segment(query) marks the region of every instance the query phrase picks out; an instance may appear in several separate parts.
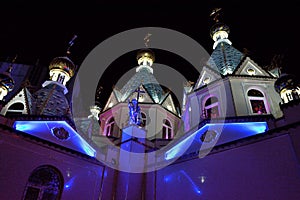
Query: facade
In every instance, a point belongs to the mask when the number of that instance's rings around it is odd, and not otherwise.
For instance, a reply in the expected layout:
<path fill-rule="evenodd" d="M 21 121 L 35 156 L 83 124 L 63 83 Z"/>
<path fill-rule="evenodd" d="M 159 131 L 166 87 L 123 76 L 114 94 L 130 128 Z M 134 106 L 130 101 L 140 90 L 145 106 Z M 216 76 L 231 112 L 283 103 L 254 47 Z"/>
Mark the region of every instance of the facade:
<path fill-rule="evenodd" d="M 73 119 L 70 106 L 71 102 L 66 96 L 68 92 L 67 83 L 75 75 L 76 67 L 68 56 L 54 58 L 49 65 L 49 79 L 37 88 L 30 87 L 26 84 L 20 84 L 27 78 L 20 78 L 15 62 L 2 64 L 0 79 L 1 114 L 0 119 L 1 166 L 0 179 L 1 199 L 144 199 L 300 199 L 300 134 L 300 82 L 292 75 L 275 73 L 279 70 L 266 71 L 251 59 L 233 47 L 229 38 L 229 27 L 217 20 L 211 31 L 211 36 L 214 41 L 213 50 L 211 56 L 194 85 L 185 85 L 184 90 L 182 109 L 176 105 L 171 92 L 162 88 L 155 78 L 152 65 L 155 60 L 154 52 L 149 49 L 143 49 L 137 52 L 138 67 L 134 76 L 120 89 L 114 88 L 105 106 L 101 109 L 95 105 L 90 105 L 91 115 Z M 26 74 L 20 77 L 30 77 Z M 36 80 L 37 85 L 42 80 Z"/>

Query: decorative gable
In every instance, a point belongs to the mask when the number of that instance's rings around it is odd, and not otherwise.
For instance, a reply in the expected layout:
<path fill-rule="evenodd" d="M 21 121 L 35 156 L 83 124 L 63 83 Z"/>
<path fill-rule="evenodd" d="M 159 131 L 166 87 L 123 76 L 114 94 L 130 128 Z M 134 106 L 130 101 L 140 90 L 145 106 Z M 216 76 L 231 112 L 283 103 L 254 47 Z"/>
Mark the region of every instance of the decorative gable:
<path fill-rule="evenodd" d="M 258 76 L 262 76 L 271 77 L 270 74 L 263 69 L 259 66 L 252 60 L 251 60 L 248 56 L 236 71 L 235 71 L 234 75 L 241 75 Z"/>
<path fill-rule="evenodd" d="M 27 88 L 24 88 L 17 93 L 16 93 L 14 97 L 9 101 L 7 103 L 3 108 L 1 111 L 1 114 L 6 115 L 7 113 L 14 114 L 31 114 L 32 110 L 33 102 L 34 100 L 31 94 L 28 90 Z"/>
<path fill-rule="evenodd" d="M 196 85 L 194 89 L 197 89 L 214 81 L 222 77 L 212 69 L 208 67 L 205 66 L 203 67 L 198 80 Z"/>
<path fill-rule="evenodd" d="M 177 113 L 177 111 L 174 105 L 174 103 L 171 95 L 169 93 L 168 95 L 165 99 L 162 104 L 162 106 L 171 112 L 178 115 L 180 113 Z"/>
<path fill-rule="evenodd" d="M 118 102 L 118 101 L 115 95 L 114 91 L 113 91 L 110 96 L 103 110 L 104 111 L 105 111 L 110 108 L 117 104 Z"/>

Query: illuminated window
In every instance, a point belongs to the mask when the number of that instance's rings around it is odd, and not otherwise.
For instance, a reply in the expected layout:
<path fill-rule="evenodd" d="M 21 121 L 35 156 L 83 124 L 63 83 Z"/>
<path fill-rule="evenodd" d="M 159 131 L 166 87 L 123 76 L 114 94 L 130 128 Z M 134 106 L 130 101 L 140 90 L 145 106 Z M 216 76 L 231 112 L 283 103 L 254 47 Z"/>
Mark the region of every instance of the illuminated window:
<path fill-rule="evenodd" d="M 172 139 L 173 137 L 173 132 L 171 124 L 169 120 L 165 119 L 163 121 L 162 137 L 164 139 Z"/>
<path fill-rule="evenodd" d="M 203 82 L 204 84 L 208 84 L 210 82 L 211 78 L 209 77 L 205 77 L 207 78 L 204 78 Z"/>
<path fill-rule="evenodd" d="M 248 68 L 247 71 L 248 74 L 251 75 L 255 75 L 255 70 L 252 68 Z"/>
<path fill-rule="evenodd" d="M 24 110 L 24 104 L 20 102 L 16 103 L 15 103 L 10 106 L 9 107 L 6 113 L 6 116 L 18 114 L 22 114 Z"/>
<path fill-rule="evenodd" d="M 252 89 L 250 89 L 247 94 L 252 110 L 253 113 L 260 114 L 267 113 L 267 110 L 265 104 L 266 100 L 263 94 L 263 93 L 258 90 Z"/>
<path fill-rule="evenodd" d="M 204 105 L 204 109 L 203 114 L 205 118 L 214 118 L 219 117 L 219 105 L 218 98 L 213 96 L 213 97 L 208 98 L 205 103 Z"/>
<path fill-rule="evenodd" d="M 55 168 L 51 166 L 41 166 L 34 170 L 30 176 L 27 183 L 23 200 L 56 200 L 60 199 L 62 191 L 63 183 L 63 179 L 61 173 Z"/>
<path fill-rule="evenodd" d="M 106 128 L 106 136 L 112 136 L 113 134 L 114 129 L 115 125 L 115 121 L 113 117 L 112 117 L 107 121 Z"/>

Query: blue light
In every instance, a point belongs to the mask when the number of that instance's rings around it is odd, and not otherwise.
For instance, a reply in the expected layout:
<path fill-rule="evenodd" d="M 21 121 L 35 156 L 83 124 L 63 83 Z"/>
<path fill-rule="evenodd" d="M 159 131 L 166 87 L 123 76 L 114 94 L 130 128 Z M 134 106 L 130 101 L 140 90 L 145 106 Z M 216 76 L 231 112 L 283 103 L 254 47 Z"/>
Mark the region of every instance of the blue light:
<path fill-rule="evenodd" d="M 64 189 L 68 189 L 71 188 L 74 182 L 75 178 L 76 177 L 72 177 L 68 182 L 66 182 L 64 187 L 66 188 Z"/>
<path fill-rule="evenodd" d="M 217 140 L 214 146 L 222 144 L 240 139 L 254 135 L 258 134 L 263 133 L 268 130 L 267 122 L 243 122 L 241 123 L 221 123 L 207 124 L 203 126 L 199 129 L 192 133 L 186 138 L 182 140 L 178 140 L 177 144 L 171 147 L 165 154 L 165 160 L 169 160 L 180 157 L 190 146 L 195 149 L 196 147 L 200 151 L 202 143 L 200 140 L 201 135 L 205 133 L 205 131 L 210 130 L 215 130 L 218 134 Z"/>
<path fill-rule="evenodd" d="M 165 177 L 164 175 L 164 180 L 166 183 L 171 181 L 172 177 L 171 175 L 166 175 Z"/>
<path fill-rule="evenodd" d="M 168 160 L 175 158 L 176 157 L 178 157 L 183 154 L 186 149 L 185 147 L 190 145 L 190 144 L 193 140 L 195 136 L 193 133 L 192 135 L 191 135 L 183 140 L 173 148 L 172 148 L 165 153 L 165 159 Z"/>
<path fill-rule="evenodd" d="M 202 193 L 198 186 L 197 186 L 191 178 L 184 170 L 180 170 L 180 173 L 184 175 L 188 180 L 191 184 L 192 185 L 195 192 L 200 195 Z"/>
<path fill-rule="evenodd" d="M 187 173 L 183 170 L 181 170 L 164 176 L 164 181 L 167 183 L 172 181 L 173 180 L 178 180 L 178 178 L 173 179 L 174 177 L 178 177 L 182 176 L 186 178 L 190 184 L 197 195 L 201 195 L 202 193 L 200 189 Z"/>
<path fill-rule="evenodd" d="M 77 133 L 67 122 L 63 121 L 15 121 L 13 126 L 16 130 L 21 131 L 26 133 L 40 138 L 57 144 L 74 150 L 83 153 L 92 157 L 96 157 L 96 151 Z M 57 138 L 53 135 L 51 130 L 56 127 L 63 127 L 69 134 L 69 138 L 66 140 L 61 140 Z"/>

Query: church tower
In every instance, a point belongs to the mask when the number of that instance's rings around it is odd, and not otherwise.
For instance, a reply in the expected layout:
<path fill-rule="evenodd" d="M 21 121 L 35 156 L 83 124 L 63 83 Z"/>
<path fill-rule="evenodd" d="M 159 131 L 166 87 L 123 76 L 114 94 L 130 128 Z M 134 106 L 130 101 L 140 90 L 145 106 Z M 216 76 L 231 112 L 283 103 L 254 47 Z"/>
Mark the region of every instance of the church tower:
<path fill-rule="evenodd" d="M 174 138 L 180 123 L 180 114 L 175 104 L 171 93 L 163 89 L 154 76 L 153 64 L 155 60 L 154 52 L 148 48 L 138 50 L 136 58 L 139 65 L 136 68 L 136 72 L 132 78 L 120 89 L 114 88 L 109 98 L 100 115 L 101 130 L 99 135 L 92 138 L 97 142 L 97 137 L 107 137 L 118 144 L 122 135 L 122 130 L 130 124 L 129 104 L 136 102 L 140 110 L 138 126 L 146 131 L 146 143 L 149 144 L 149 149 L 158 148 L 165 145 Z"/>
<path fill-rule="evenodd" d="M 280 96 L 282 101 L 278 104 L 283 113 L 282 117 L 276 120 L 274 126 L 282 126 L 284 125 L 296 123 L 300 117 L 300 109 L 299 105 L 300 101 L 300 83 L 298 79 L 293 75 L 285 73 L 282 73 L 279 78 L 278 78 L 274 84 L 275 89 L 278 93 Z"/>
<path fill-rule="evenodd" d="M 232 46 L 232 42 L 228 39 L 230 31 L 229 27 L 220 20 L 221 8 L 213 10 L 212 15 L 214 23 L 210 31 L 210 35 L 214 42 L 213 47 L 213 51 L 205 66 L 203 66 L 199 78 L 193 88 L 186 92 L 184 97 L 186 100 L 183 116 L 186 131 L 198 125 L 201 121 L 206 120 L 221 119 L 225 120 L 229 118 L 243 118 L 247 116 L 254 116 L 272 115 L 277 118 L 283 115 L 278 105 L 281 100 L 274 88 L 274 83 L 278 77 L 272 73 L 265 70 L 256 63 L 249 57 Z"/>
<path fill-rule="evenodd" d="M 41 89 L 37 91 L 34 95 L 36 98 L 36 106 L 33 114 L 39 115 L 62 116 L 66 116 L 71 118 L 70 106 L 67 99 L 65 95 L 68 91 L 66 87 L 67 81 L 74 75 L 75 71 L 75 66 L 73 62 L 66 56 L 64 57 L 57 57 L 53 59 L 50 63 L 49 68 L 50 79 L 44 82 Z"/>
<path fill-rule="evenodd" d="M 73 43 L 74 37 L 69 44 L 66 56 L 57 57 L 52 60 L 49 65 L 49 72 L 50 78 L 42 84 L 42 88 L 38 90 L 32 94 L 25 86 L 18 91 L 16 93 L 5 105 L 1 110 L 1 114 L 8 116 L 9 115 L 18 115 L 20 114 L 25 115 L 44 116 L 48 116 L 65 117 L 72 121 L 71 111 L 68 100 L 65 95 L 68 91 L 66 84 L 75 73 L 76 67 L 69 57 L 70 53 L 69 49 Z M 1 95 L 4 96 L 13 88 L 14 82 L 11 77 L 9 73 L 11 67 L 2 76 L 7 78 L 2 80 Z"/>

